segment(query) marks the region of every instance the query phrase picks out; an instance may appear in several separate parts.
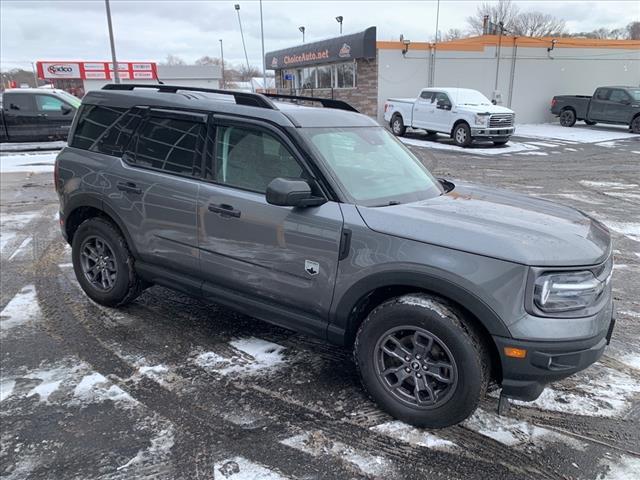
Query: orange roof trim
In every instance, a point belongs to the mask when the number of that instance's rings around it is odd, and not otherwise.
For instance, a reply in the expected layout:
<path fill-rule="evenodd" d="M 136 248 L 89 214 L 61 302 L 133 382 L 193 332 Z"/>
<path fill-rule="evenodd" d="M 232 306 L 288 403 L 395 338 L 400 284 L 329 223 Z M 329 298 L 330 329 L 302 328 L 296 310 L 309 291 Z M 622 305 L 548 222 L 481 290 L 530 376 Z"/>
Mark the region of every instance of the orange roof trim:
<path fill-rule="evenodd" d="M 547 47 L 551 45 L 552 40 L 556 40 L 555 48 L 590 48 L 640 50 L 640 40 L 632 40 L 591 39 L 566 37 L 514 37 L 504 35 L 501 42 L 505 46 L 513 45 L 514 40 L 519 47 L 530 47 L 534 48 Z M 451 41 L 438 43 L 437 50 L 462 51 L 482 51 L 488 46 L 498 45 L 499 35 L 484 35 L 459 39 Z M 377 41 L 377 48 L 386 50 L 403 49 L 404 45 L 399 41 Z M 411 42 L 409 50 L 428 50 L 432 44 L 428 42 Z"/>

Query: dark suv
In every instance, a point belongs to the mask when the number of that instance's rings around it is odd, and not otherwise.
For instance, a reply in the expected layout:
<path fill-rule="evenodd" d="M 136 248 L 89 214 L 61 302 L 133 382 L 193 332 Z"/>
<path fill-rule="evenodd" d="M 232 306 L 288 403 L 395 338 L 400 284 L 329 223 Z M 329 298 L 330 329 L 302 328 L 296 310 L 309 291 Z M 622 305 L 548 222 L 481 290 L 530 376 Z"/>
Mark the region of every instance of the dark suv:
<path fill-rule="evenodd" d="M 435 179 L 415 156 L 382 127 L 341 101 L 313 99 L 325 108 L 294 105 L 301 97 L 275 99 L 256 94 L 165 86 L 111 85 L 86 95 L 72 127 L 69 144 L 57 157 L 55 183 L 60 201 L 60 221 L 63 234 L 71 246 L 76 277 L 87 295 L 100 304 L 117 307 L 135 299 L 147 285 L 158 284 L 220 303 L 252 316 L 351 348 L 364 385 L 376 402 L 395 417 L 419 426 L 444 427 L 463 420 L 473 412 L 491 381 L 502 386 L 503 398 L 536 399 L 546 384 L 585 368 L 600 357 L 614 327 L 611 289 L 612 245 L 607 228 L 578 210 L 514 193 Z"/>

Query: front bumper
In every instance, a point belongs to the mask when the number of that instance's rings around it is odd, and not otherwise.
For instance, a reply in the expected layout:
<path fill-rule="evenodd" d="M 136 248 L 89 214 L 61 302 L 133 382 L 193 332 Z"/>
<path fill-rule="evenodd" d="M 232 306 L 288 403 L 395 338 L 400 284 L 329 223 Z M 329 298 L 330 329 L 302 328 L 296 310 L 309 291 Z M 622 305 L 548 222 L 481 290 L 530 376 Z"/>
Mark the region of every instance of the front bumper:
<path fill-rule="evenodd" d="M 615 310 L 613 310 L 608 328 L 595 337 L 587 340 L 552 342 L 541 342 L 517 340 L 494 336 L 494 340 L 499 351 L 502 369 L 502 394 L 510 398 L 527 401 L 535 400 L 542 392 L 546 384 L 565 378 L 586 368 L 600 358 L 610 341 L 615 324 Z M 519 359 L 505 356 L 505 346 L 527 350 L 526 358 Z"/>
<path fill-rule="evenodd" d="M 471 137 L 480 137 L 489 139 L 498 138 L 503 138 L 511 136 L 515 133 L 515 127 L 494 128 L 482 127 L 471 127 Z"/>

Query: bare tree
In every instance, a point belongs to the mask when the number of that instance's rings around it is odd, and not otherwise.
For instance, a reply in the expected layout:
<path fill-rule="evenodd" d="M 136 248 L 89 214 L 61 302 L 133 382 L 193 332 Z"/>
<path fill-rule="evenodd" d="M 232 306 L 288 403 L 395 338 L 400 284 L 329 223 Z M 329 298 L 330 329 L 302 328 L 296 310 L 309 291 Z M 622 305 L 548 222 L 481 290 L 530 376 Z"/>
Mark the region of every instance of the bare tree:
<path fill-rule="evenodd" d="M 250 65 L 247 69 L 247 65 L 242 65 L 239 70 L 240 80 L 243 81 L 250 81 L 251 78 L 261 76 L 262 72 L 257 68 Z"/>
<path fill-rule="evenodd" d="M 633 40 L 640 40 L 640 21 L 633 21 L 626 26 L 627 35 L 626 35 L 628 39 Z"/>
<path fill-rule="evenodd" d="M 522 12 L 515 17 L 509 29 L 511 33 L 521 36 L 539 37 L 550 36 L 561 36 L 565 31 L 565 21 L 557 18 L 552 15 L 534 11 Z"/>
<path fill-rule="evenodd" d="M 220 58 L 213 57 L 207 56 L 206 55 L 194 61 L 196 65 L 199 65 L 203 66 L 210 65 L 214 65 L 218 66 L 222 64 Z"/>
<path fill-rule="evenodd" d="M 444 34 L 443 39 L 445 41 L 450 41 L 455 40 L 461 38 L 463 38 L 463 32 L 459 29 L 453 28 L 451 28 Z"/>
<path fill-rule="evenodd" d="M 484 2 L 478 6 L 475 15 L 467 17 L 467 21 L 470 33 L 474 35 L 483 35 L 484 16 L 488 16 L 490 22 L 497 24 L 502 23 L 506 29 L 510 30 L 515 20 L 519 14 L 519 8 L 510 0 L 499 0 L 499 3 L 490 3 Z"/>
<path fill-rule="evenodd" d="M 175 66 L 176 65 L 186 65 L 186 62 L 181 58 L 175 55 L 171 54 L 168 54 L 165 61 L 164 63 L 163 61 L 163 65 Z"/>

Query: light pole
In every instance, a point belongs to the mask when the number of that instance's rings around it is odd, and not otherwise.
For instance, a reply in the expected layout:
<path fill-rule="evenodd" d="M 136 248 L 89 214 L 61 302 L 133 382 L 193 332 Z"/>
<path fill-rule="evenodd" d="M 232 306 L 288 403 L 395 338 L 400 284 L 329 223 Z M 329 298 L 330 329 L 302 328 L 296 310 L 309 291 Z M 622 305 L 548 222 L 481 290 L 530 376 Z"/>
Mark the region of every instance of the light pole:
<path fill-rule="evenodd" d="M 225 89 L 225 70 L 224 61 L 223 44 L 223 40 L 219 38 L 220 46 L 221 58 L 222 78 L 222 88 Z"/>
<path fill-rule="evenodd" d="M 434 86 L 435 78 L 436 56 L 437 47 L 439 32 L 439 12 L 440 0 L 438 0 L 437 3 L 436 25 L 435 40 L 433 54 L 433 58 L 431 76 L 430 86 Z"/>
<path fill-rule="evenodd" d="M 240 15 L 240 4 L 235 4 L 235 6 L 234 7 L 237 13 L 239 25 L 242 41 L 245 57 L 247 68 L 247 75 L 250 75 L 250 68 L 246 47 L 245 41 L 243 33 L 241 20 Z M 251 78 L 249 76 L 249 82 L 251 85 L 252 92 L 253 90 L 253 85 L 251 81 Z"/>
<path fill-rule="evenodd" d="M 120 84 L 120 79 L 118 71 L 118 66 L 117 62 L 112 24 L 109 0 L 105 0 L 106 12 L 108 25 L 110 44 L 112 59 L 113 70 L 114 80 L 116 84 Z"/>
<path fill-rule="evenodd" d="M 302 42 L 305 43 L 305 27 L 300 25 L 299 30 L 302 34 Z"/>
<path fill-rule="evenodd" d="M 36 63 L 32 62 L 31 63 L 33 74 L 35 84 L 34 87 L 37 88 L 38 86 L 38 79 L 37 77 L 35 64 Z"/>
<path fill-rule="evenodd" d="M 335 17 L 335 18 L 338 23 L 339 23 L 340 27 L 340 35 L 342 35 L 342 28 L 343 20 L 343 16 L 339 16 Z"/>
<path fill-rule="evenodd" d="M 264 36 L 263 17 L 262 0 L 258 3 L 260 4 L 260 13 L 261 35 L 262 58 L 263 74 L 263 88 L 265 92 L 267 91 L 266 68 L 266 64 L 264 46 Z"/>

